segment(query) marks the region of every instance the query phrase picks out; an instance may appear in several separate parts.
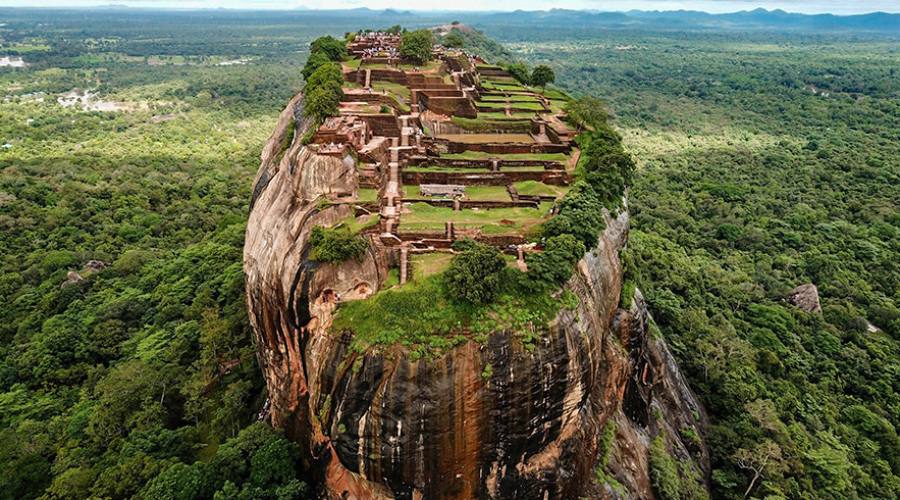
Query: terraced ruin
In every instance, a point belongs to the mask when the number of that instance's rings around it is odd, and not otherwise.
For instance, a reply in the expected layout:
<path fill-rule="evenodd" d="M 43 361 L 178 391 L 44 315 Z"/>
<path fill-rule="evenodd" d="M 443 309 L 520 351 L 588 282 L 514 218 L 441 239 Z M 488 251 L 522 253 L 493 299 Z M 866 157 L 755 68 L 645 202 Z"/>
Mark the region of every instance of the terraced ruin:
<path fill-rule="evenodd" d="M 434 59 L 422 67 L 401 62 L 397 52 L 401 36 L 377 32 L 357 35 L 348 46 L 352 59 L 341 63 L 346 82 L 339 115 L 326 120 L 311 138 L 309 150 L 355 163 L 354 179 L 345 184 L 349 189 L 332 193 L 331 202 L 352 205 L 356 220 L 347 224 L 365 228 L 360 232 L 376 236 L 377 244 L 399 248 L 398 285 L 416 276 L 440 272 L 448 260 L 426 255 L 449 252 L 453 241 L 467 237 L 502 248 L 524 267 L 523 253 L 540 250 L 535 244 L 527 244 L 529 232 L 553 213 L 553 203 L 567 192 L 578 158 L 572 131 L 561 119 L 565 96 L 557 91 L 538 92 L 518 84 L 508 72 L 462 51 L 435 47 Z"/>
<path fill-rule="evenodd" d="M 265 149 L 254 187 L 243 255 L 248 305 L 269 400 L 264 417 L 300 445 L 305 462 L 331 498 L 574 498 L 582 495 L 652 498 L 648 449 L 655 435 L 684 462 L 683 473 L 705 478 L 710 467 L 704 444 L 682 442 L 685 428 L 700 436 L 704 415 L 662 341 L 648 336 L 648 315 L 640 293 L 622 284 L 629 219 L 624 197 L 634 164 L 594 100 L 571 102 L 560 91 L 523 87 L 507 71 L 463 51 L 433 45 L 424 63 L 401 58 L 401 36 L 366 32 L 349 39 L 346 46 L 329 38 L 332 55 L 313 54 L 321 63 L 307 78 L 306 91 L 290 101 Z M 588 121 L 565 116 L 570 107 Z"/>

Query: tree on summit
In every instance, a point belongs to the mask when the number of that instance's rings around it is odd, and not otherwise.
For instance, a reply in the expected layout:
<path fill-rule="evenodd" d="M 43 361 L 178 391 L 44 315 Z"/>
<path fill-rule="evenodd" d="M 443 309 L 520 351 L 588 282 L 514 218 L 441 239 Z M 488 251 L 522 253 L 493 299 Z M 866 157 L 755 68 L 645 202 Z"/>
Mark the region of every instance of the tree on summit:
<path fill-rule="evenodd" d="M 555 73 L 551 67 L 544 65 L 539 65 L 534 68 L 530 80 L 531 84 L 542 88 L 546 87 L 546 85 L 555 81 Z"/>
<path fill-rule="evenodd" d="M 434 37 L 431 31 L 423 29 L 407 32 L 403 34 L 400 42 L 399 51 L 402 58 L 407 59 L 419 64 L 423 64 L 432 59 L 432 48 L 434 44 Z"/>
<path fill-rule="evenodd" d="M 499 293 L 501 286 L 501 273 L 506 267 L 505 261 L 499 251 L 491 246 L 475 242 L 465 242 L 462 252 L 454 256 L 448 269 L 445 274 L 447 289 L 451 296 L 457 300 L 469 302 L 473 304 L 483 304 L 491 302 Z"/>

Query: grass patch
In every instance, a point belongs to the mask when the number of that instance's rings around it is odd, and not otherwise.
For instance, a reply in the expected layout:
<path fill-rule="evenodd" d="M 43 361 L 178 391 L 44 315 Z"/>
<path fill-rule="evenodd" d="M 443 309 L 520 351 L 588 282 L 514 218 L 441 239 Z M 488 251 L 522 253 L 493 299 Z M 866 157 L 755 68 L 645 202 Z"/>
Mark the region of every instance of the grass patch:
<path fill-rule="evenodd" d="M 515 333 L 529 350 L 533 350 L 535 343 L 562 306 L 561 301 L 548 293 L 527 294 L 513 288 L 518 271 L 508 268 L 509 278 L 504 278 L 505 288 L 495 302 L 485 305 L 476 305 L 449 300 L 441 274 L 436 274 L 382 291 L 364 300 L 347 302 L 340 305 L 334 318 L 332 332 L 353 331 L 352 350 L 359 352 L 376 345 L 402 345 L 412 350 L 415 357 L 436 355 L 471 338 L 484 343 L 491 332 L 508 331 Z"/>
<path fill-rule="evenodd" d="M 442 134 L 437 137 L 443 138 L 452 142 L 468 144 L 503 143 L 534 143 L 534 138 L 530 135 L 526 133 L 484 133 L 480 134 Z"/>
<path fill-rule="evenodd" d="M 511 95 L 501 96 L 493 95 L 481 97 L 481 102 L 504 102 L 508 101 L 512 103 L 527 102 L 539 102 L 537 98 L 532 95 L 526 94 L 509 94 Z"/>
<path fill-rule="evenodd" d="M 550 99 L 563 101 L 564 103 L 572 99 L 569 96 L 563 92 L 557 89 L 551 88 L 546 88 L 541 94 Z"/>
<path fill-rule="evenodd" d="M 568 192 L 569 188 L 568 186 L 559 186 L 546 184 L 538 181 L 524 181 L 513 183 L 519 195 L 534 196 L 549 196 L 562 197 Z"/>
<path fill-rule="evenodd" d="M 334 227 L 344 227 L 348 229 L 350 233 L 355 234 L 375 226 L 379 221 L 379 216 L 376 212 L 372 214 L 364 215 L 357 217 L 349 217 L 336 226 Z"/>
<path fill-rule="evenodd" d="M 390 287 L 398 286 L 400 281 L 400 274 L 398 268 L 394 267 L 394 268 L 389 269 L 387 277 L 382 285 L 382 289 L 392 288 Z"/>
<path fill-rule="evenodd" d="M 479 114 L 478 118 L 467 118 L 455 116 L 451 118 L 452 123 L 466 130 L 473 131 L 481 131 L 483 132 L 495 130 L 500 130 L 514 132 L 529 132 L 531 128 L 531 124 L 530 120 L 493 120 L 488 117 L 482 116 L 485 114 Z M 504 113 L 502 118 L 509 118 Z"/>
<path fill-rule="evenodd" d="M 413 276 L 413 280 L 420 281 L 435 274 L 442 272 L 448 267 L 453 256 L 453 254 L 441 252 L 431 252 L 433 253 L 413 254 L 411 257 Z"/>
<path fill-rule="evenodd" d="M 545 167 L 542 165 L 526 165 L 522 166 L 505 166 L 501 167 L 501 172 L 541 172 L 545 170 Z"/>
<path fill-rule="evenodd" d="M 508 116 L 505 112 L 485 111 L 478 111 L 478 118 L 497 120 L 506 120 L 510 121 L 517 120 L 529 120 L 534 117 L 534 113 L 518 111 L 513 111 Z"/>
<path fill-rule="evenodd" d="M 512 81 L 508 82 L 499 81 L 497 80 L 489 79 L 487 80 L 482 80 L 482 85 L 485 89 L 492 90 L 513 90 L 524 91 L 528 89 Z"/>
<path fill-rule="evenodd" d="M 442 231 L 446 221 L 453 221 L 458 228 L 479 228 L 485 234 L 497 235 L 502 234 L 525 234 L 528 230 L 544 221 L 551 207 L 551 203 L 541 203 L 538 209 L 525 207 L 486 209 L 477 210 L 473 209 L 467 209 L 455 211 L 451 208 L 431 206 L 425 203 L 412 203 L 407 207 L 409 211 L 401 215 L 401 231 Z"/>
<path fill-rule="evenodd" d="M 540 111 L 545 109 L 541 103 L 537 102 L 515 102 L 510 104 L 511 108 L 530 110 Z"/>
<path fill-rule="evenodd" d="M 508 105 L 504 102 L 480 101 L 476 105 L 481 108 L 501 109 L 505 109 Z"/>
<path fill-rule="evenodd" d="M 394 82 L 375 80 L 371 84 L 372 89 L 378 91 L 385 91 L 403 99 L 404 101 L 408 101 L 411 97 L 411 93 L 408 87 Z"/>
<path fill-rule="evenodd" d="M 360 68 L 361 63 L 361 59 L 355 58 L 354 59 L 350 59 L 342 62 L 342 65 L 346 68 L 350 70 L 356 70 Z"/>
<path fill-rule="evenodd" d="M 467 186 L 465 190 L 467 199 L 474 201 L 510 201 L 510 197 L 506 186 Z"/>
<path fill-rule="evenodd" d="M 363 203 L 367 203 L 374 202 L 378 200 L 378 190 L 371 188 L 359 188 L 357 198 L 359 202 Z"/>

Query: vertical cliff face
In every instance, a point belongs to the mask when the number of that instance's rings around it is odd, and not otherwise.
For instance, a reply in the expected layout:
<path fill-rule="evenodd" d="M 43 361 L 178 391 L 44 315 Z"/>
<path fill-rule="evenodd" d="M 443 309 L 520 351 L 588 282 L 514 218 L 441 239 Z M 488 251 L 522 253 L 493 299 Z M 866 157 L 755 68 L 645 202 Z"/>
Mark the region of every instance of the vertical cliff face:
<path fill-rule="evenodd" d="M 648 458 L 651 441 L 661 435 L 667 450 L 703 478 L 709 469 L 703 440 L 703 412 L 684 382 L 663 341 L 649 336 L 647 311 L 638 293 L 627 311 L 619 308 L 623 271 L 619 256 L 627 241 L 628 213 L 606 214 L 606 227 L 565 286 L 579 299 L 576 307 L 561 310 L 535 345 L 525 347 L 511 332 L 496 331 L 484 343 L 466 342 L 435 358 L 414 359 L 401 345 L 353 352 L 350 334 L 329 330 L 335 305 L 328 297 L 363 298 L 378 290 L 394 257 L 373 241 L 362 260 L 325 266 L 308 260 L 308 238 L 313 226 L 330 226 L 352 214 L 350 205 L 321 203 L 326 193 L 354 191 L 352 165 L 338 157 L 318 155 L 295 140 L 287 147 L 299 100 L 295 100 L 284 113 L 262 158 L 248 224 L 244 258 L 250 319 L 258 342 L 258 357 L 267 383 L 271 421 L 301 445 L 307 465 L 321 474 L 326 492 L 335 497 L 375 498 L 572 498 L 584 495 L 595 497 L 653 498 Z M 611 443 L 602 437 L 615 429 Z M 686 444 L 686 435 L 699 437 Z"/>

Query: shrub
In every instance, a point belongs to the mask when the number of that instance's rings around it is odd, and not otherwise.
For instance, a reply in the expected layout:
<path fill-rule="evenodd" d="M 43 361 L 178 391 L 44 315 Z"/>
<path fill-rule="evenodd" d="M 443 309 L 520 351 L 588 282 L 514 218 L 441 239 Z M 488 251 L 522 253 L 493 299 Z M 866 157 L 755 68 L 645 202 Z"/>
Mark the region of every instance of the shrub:
<path fill-rule="evenodd" d="M 528 267 L 528 272 L 523 275 L 524 280 L 523 284 L 526 289 L 533 292 L 545 291 L 563 284 L 571 275 L 574 264 L 585 254 L 585 245 L 571 234 L 561 234 L 548 239 L 545 244 L 543 252 L 529 255 L 527 259 Z"/>
<path fill-rule="evenodd" d="M 315 227 L 312 232 L 309 239 L 309 243 L 311 247 L 309 258 L 316 261 L 325 262 L 343 262 L 352 258 L 357 259 L 361 258 L 368 248 L 368 243 L 364 237 L 353 235 L 347 228 L 331 228 Z"/>
<path fill-rule="evenodd" d="M 507 265 L 499 251 L 491 246 L 476 243 L 468 244 L 468 248 L 453 258 L 445 274 L 448 294 L 454 299 L 475 304 L 483 304 L 491 302 L 498 294 L 502 285 L 501 274 Z"/>
<path fill-rule="evenodd" d="M 577 181 L 564 198 L 560 201 L 558 214 L 546 222 L 543 227 L 543 236 L 550 237 L 566 234 L 573 236 L 584 244 L 585 248 L 591 248 L 595 246 L 599 232 L 604 228 L 604 222 L 602 210 L 604 203 L 586 181 Z"/>
<path fill-rule="evenodd" d="M 680 491 L 681 490 L 677 463 L 670 455 L 661 436 L 657 436 L 651 443 L 649 462 L 650 462 L 650 474 L 655 492 L 664 500 L 677 500 L 681 498 Z"/>

